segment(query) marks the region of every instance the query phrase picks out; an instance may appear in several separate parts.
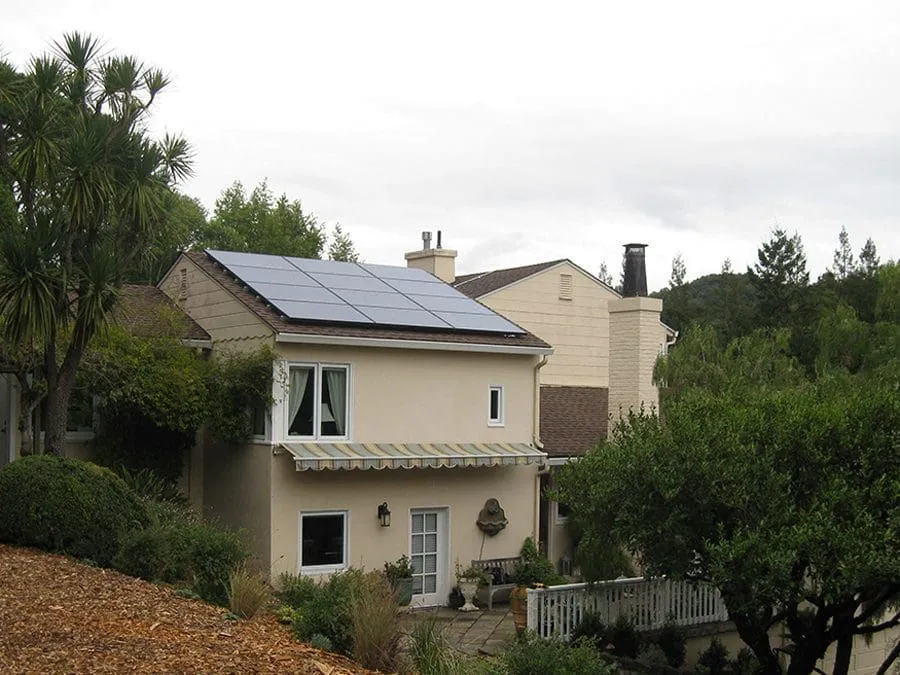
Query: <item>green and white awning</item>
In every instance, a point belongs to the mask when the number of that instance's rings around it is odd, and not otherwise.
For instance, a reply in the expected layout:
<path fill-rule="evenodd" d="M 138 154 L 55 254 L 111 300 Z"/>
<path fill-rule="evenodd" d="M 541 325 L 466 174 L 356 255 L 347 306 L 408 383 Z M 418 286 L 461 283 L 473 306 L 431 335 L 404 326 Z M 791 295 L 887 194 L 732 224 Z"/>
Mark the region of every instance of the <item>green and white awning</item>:
<path fill-rule="evenodd" d="M 523 465 L 543 463 L 548 455 L 526 443 L 428 443 L 416 444 L 292 442 L 279 445 L 293 456 L 297 470 L 378 469 L 464 467 Z"/>

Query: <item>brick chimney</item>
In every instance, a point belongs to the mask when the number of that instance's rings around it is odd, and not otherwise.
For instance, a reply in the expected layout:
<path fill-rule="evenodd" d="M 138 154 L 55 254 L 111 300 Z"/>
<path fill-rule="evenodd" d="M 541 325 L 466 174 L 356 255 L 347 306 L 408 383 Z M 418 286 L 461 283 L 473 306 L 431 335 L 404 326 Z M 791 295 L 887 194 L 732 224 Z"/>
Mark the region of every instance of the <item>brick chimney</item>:
<path fill-rule="evenodd" d="M 422 269 L 430 273 L 445 282 L 452 284 L 455 280 L 455 261 L 458 251 L 442 248 L 441 231 L 437 230 L 437 244 L 435 248 L 431 248 L 431 231 L 422 232 L 423 248 L 419 250 L 406 253 L 405 257 L 408 267 Z"/>
<path fill-rule="evenodd" d="M 665 330 L 660 322 L 662 299 L 647 297 L 645 254 L 646 244 L 626 244 L 624 256 L 623 297 L 608 301 L 609 324 L 609 412 L 612 418 L 610 430 L 621 416 L 626 416 L 629 410 L 639 410 L 642 405 L 647 409 L 658 406 L 658 391 L 652 380 L 654 365 L 666 340 Z"/>

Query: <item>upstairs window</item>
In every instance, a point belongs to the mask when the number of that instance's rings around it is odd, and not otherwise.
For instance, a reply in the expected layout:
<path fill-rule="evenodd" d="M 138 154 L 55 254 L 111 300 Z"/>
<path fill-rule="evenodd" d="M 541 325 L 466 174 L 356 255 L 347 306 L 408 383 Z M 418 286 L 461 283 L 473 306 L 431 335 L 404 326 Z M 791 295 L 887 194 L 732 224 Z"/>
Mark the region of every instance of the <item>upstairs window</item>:
<path fill-rule="evenodd" d="M 344 438 L 348 437 L 349 421 L 349 406 L 348 395 L 349 367 L 341 365 L 308 364 L 310 365 L 294 365 L 289 368 L 289 388 L 287 418 L 287 436 L 312 439 L 329 438 Z"/>
<path fill-rule="evenodd" d="M 489 416 L 488 420 L 489 426 L 504 426 L 504 402 L 503 387 L 498 385 L 494 385 L 490 387 L 489 396 Z"/>

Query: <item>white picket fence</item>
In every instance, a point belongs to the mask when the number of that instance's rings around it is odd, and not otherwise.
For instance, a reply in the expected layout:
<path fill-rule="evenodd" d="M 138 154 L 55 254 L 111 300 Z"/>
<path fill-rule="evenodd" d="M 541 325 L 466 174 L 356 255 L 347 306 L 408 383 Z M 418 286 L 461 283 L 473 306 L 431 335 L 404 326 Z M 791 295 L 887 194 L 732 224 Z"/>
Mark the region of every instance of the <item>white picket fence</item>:
<path fill-rule="evenodd" d="M 581 583 L 528 590 L 527 613 L 527 626 L 544 638 L 554 637 L 567 640 L 586 612 L 596 612 L 605 625 L 613 624 L 618 617 L 623 615 L 629 618 L 639 631 L 659 628 L 669 619 L 681 626 L 687 626 L 728 620 L 728 614 L 718 590 L 710 585 L 665 579 L 629 578 L 598 582 L 593 584 Z"/>

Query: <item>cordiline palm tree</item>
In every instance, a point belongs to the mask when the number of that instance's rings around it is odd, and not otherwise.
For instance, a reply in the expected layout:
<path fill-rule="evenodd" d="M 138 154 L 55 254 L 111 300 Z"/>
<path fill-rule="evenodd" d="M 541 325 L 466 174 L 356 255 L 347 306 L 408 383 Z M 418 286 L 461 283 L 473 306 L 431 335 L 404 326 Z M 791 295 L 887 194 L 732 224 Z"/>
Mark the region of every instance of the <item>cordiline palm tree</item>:
<path fill-rule="evenodd" d="M 54 45 L 52 53 L 33 58 L 22 73 L 0 60 L 0 320 L 7 347 L 3 351 L 6 369 L 17 374 L 24 389 L 21 422 L 24 451 L 30 447 L 32 410 L 45 399 L 45 452 L 62 454 L 68 406 L 77 367 L 91 338 L 107 322 L 129 266 L 151 246 L 165 215 L 165 201 L 176 182 L 191 174 L 191 150 L 184 138 L 166 135 L 161 141 L 150 138 L 146 125 L 150 108 L 169 81 L 159 70 L 146 67 L 132 57 L 103 54 L 97 38 L 73 32 Z"/>

